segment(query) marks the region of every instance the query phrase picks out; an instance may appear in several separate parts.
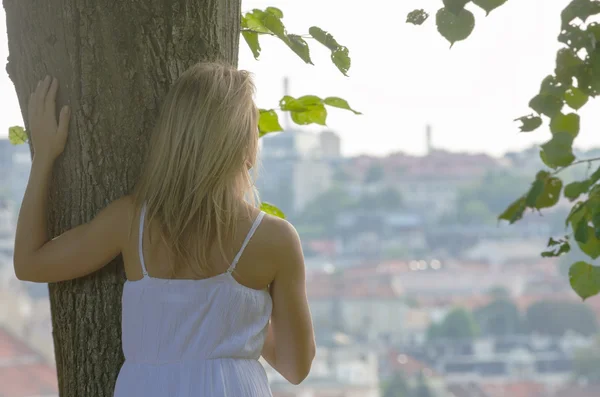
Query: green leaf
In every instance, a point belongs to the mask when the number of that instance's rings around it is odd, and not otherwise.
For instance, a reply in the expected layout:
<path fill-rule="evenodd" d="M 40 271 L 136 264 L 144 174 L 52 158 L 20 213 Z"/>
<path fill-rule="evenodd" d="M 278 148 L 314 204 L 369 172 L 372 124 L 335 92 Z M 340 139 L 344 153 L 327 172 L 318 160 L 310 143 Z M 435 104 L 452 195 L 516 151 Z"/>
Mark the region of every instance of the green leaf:
<path fill-rule="evenodd" d="M 474 15 L 468 10 L 464 9 L 457 14 L 455 14 L 445 8 L 438 9 L 436 16 L 436 22 L 439 33 L 451 43 L 451 48 L 455 42 L 464 40 L 469 37 L 474 29 L 475 23 Z"/>
<path fill-rule="evenodd" d="M 282 131 L 283 129 L 279 122 L 277 113 L 273 110 L 259 109 L 259 136 L 263 136 L 269 133 L 274 132 Z"/>
<path fill-rule="evenodd" d="M 596 96 L 598 88 L 597 75 L 595 72 L 594 68 L 589 59 L 579 68 L 579 69 L 575 77 L 577 81 L 577 88 L 587 95 L 590 96 Z"/>
<path fill-rule="evenodd" d="M 595 235 L 595 230 L 585 222 L 587 240 L 583 243 L 578 241 L 578 245 L 582 251 L 593 259 L 597 259 L 600 255 L 600 241 Z M 582 233 L 581 238 L 586 237 Z M 584 222 L 580 222 L 582 225 Z M 576 233 L 579 228 L 576 229 Z"/>
<path fill-rule="evenodd" d="M 570 212 L 566 220 L 566 227 L 570 223 L 572 228 L 575 230 L 577 225 L 580 221 L 586 217 L 586 210 L 585 212 L 586 207 L 584 203 L 578 202 L 572 207 Z"/>
<path fill-rule="evenodd" d="M 537 200 L 535 202 L 534 207 L 538 209 L 548 208 L 552 207 L 558 203 L 562 189 L 563 184 L 561 179 L 554 177 L 545 178 L 542 192 L 537 196 Z"/>
<path fill-rule="evenodd" d="M 548 243 L 548 247 L 555 247 L 552 249 L 541 253 L 541 257 L 557 257 L 563 254 L 570 252 L 571 247 L 569 241 L 563 240 L 555 241 L 554 239 L 550 238 Z"/>
<path fill-rule="evenodd" d="M 562 48 L 557 52 L 555 73 L 557 77 L 560 81 L 568 81 L 574 77 L 577 71 L 577 68 L 580 67 L 583 62 L 577 55 L 573 50 L 566 48 Z"/>
<path fill-rule="evenodd" d="M 490 12 L 504 4 L 508 0 L 472 0 L 474 1 L 472 2 L 481 8 L 486 11 L 486 15 L 490 15 Z"/>
<path fill-rule="evenodd" d="M 557 241 L 555 240 L 551 237 L 548 242 L 547 245 L 547 247 L 553 247 L 560 244 L 561 242 L 561 240 Z"/>
<path fill-rule="evenodd" d="M 252 52 L 255 59 L 258 59 L 261 51 L 261 49 L 258 38 L 258 33 L 251 31 L 242 31 L 242 35 Z"/>
<path fill-rule="evenodd" d="M 575 138 L 578 134 L 580 130 L 580 116 L 576 114 L 572 113 L 565 115 L 561 113 L 557 113 L 552 119 L 550 125 L 550 129 L 553 134 L 561 132 L 565 132 L 570 134 Z"/>
<path fill-rule="evenodd" d="M 562 12 L 561 17 L 563 24 L 569 24 L 573 19 L 578 18 L 585 23 L 588 18 L 599 13 L 600 13 L 600 3 L 595 0 L 572 0 Z"/>
<path fill-rule="evenodd" d="M 577 110 L 581 108 L 587 103 L 589 98 L 587 94 L 586 94 L 576 87 L 572 87 L 565 92 L 564 98 L 568 106 L 575 110 Z"/>
<path fill-rule="evenodd" d="M 545 94 L 552 95 L 558 98 L 563 98 L 566 91 L 571 85 L 571 82 L 569 82 L 568 86 L 562 83 L 556 76 L 552 75 L 548 75 L 542 82 L 540 88 L 540 94 Z"/>
<path fill-rule="evenodd" d="M 280 18 L 270 13 L 263 13 L 261 20 L 264 26 L 272 32 L 276 36 L 285 42 L 287 41 L 287 36 L 285 28 Z"/>
<path fill-rule="evenodd" d="M 600 268 L 597 267 L 582 261 L 574 263 L 570 268 L 569 273 L 569 278 L 570 284 L 574 291 L 584 300 L 599 293 L 600 291 Z"/>
<path fill-rule="evenodd" d="M 306 106 L 299 102 L 299 100 L 287 95 L 281 99 L 279 103 L 281 110 L 288 111 L 303 111 L 308 110 Z"/>
<path fill-rule="evenodd" d="M 542 93 L 537 95 L 530 101 L 529 106 L 535 111 L 539 114 L 543 114 L 551 118 L 553 117 L 561 111 L 563 106 L 563 100 L 553 95 L 547 94 Z"/>
<path fill-rule="evenodd" d="M 331 60 L 342 73 L 347 76 L 347 73 L 351 66 L 351 60 L 349 56 L 349 50 L 345 47 L 341 46 L 331 53 Z"/>
<path fill-rule="evenodd" d="M 349 50 L 345 47 L 340 45 L 331 34 L 313 25 L 309 30 L 309 34 L 317 41 L 326 47 L 331 50 L 331 59 L 335 66 L 346 76 L 351 64 L 351 60 L 349 56 Z"/>
<path fill-rule="evenodd" d="M 326 125 L 327 111 L 321 98 L 313 95 L 306 95 L 296 99 L 290 96 L 284 96 L 280 101 L 280 108 L 285 111 L 290 111 L 292 120 L 297 124 L 302 125 L 314 124 Z"/>
<path fill-rule="evenodd" d="M 310 106 L 309 109 L 305 111 L 291 111 L 291 117 L 294 122 L 299 125 L 317 124 L 325 126 L 326 125 L 327 111 L 324 105 L 323 104 L 319 105 Z"/>
<path fill-rule="evenodd" d="M 525 207 L 535 207 L 536 202 L 543 191 L 545 182 L 543 179 L 537 179 L 532 185 L 526 196 L 525 203 Z"/>
<path fill-rule="evenodd" d="M 271 14 L 280 19 L 283 18 L 283 13 L 279 8 L 273 7 L 268 7 L 264 10 L 267 12 Z"/>
<path fill-rule="evenodd" d="M 582 194 L 586 193 L 590 187 L 590 183 L 586 180 L 587 181 L 578 181 L 570 183 L 565 186 L 564 192 L 564 196 L 571 201 L 576 200 Z"/>
<path fill-rule="evenodd" d="M 581 49 L 586 47 L 590 40 L 589 39 L 588 34 L 577 26 L 571 25 L 563 25 L 563 28 L 558 38 L 558 41 L 565 44 L 570 48 L 575 51 L 579 51 Z"/>
<path fill-rule="evenodd" d="M 327 32 L 316 26 L 309 27 L 309 33 L 315 40 L 323 45 L 332 51 L 337 50 L 340 46 L 331 34 Z"/>
<path fill-rule="evenodd" d="M 241 22 L 242 28 L 249 29 L 253 31 L 266 34 L 269 33 L 269 29 L 264 26 L 262 20 L 264 13 L 263 11 L 256 9 L 251 12 L 246 13 L 242 18 Z"/>
<path fill-rule="evenodd" d="M 558 202 L 562 188 L 562 180 L 556 177 L 551 177 L 549 173 L 545 171 L 540 171 L 536 176 L 535 182 L 533 182 L 531 187 L 525 197 L 525 207 L 540 209 L 552 207 Z"/>
<path fill-rule="evenodd" d="M 260 207 L 261 211 L 265 212 L 266 213 L 280 218 L 285 219 L 285 214 L 277 207 L 271 204 L 266 202 L 262 202 Z"/>
<path fill-rule="evenodd" d="M 416 25 L 421 25 L 428 19 L 429 15 L 425 10 L 421 9 L 418 9 L 411 11 L 407 16 L 406 22 L 409 23 Z"/>
<path fill-rule="evenodd" d="M 301 97 L 297 98 L 298 103 L 302 105 L 303 107 L 307 109 L 311 107 L 312 106 L 318 106 L 323 104 L 324 102 L 320 97 L 313 95 L 306 95 Z"/>
<path fill-rule="evenodd" d="M 573 136 L 567 132 L 559 132 L 553 135 L 552 139 L 541 146 L 542 149 L 541 156 L 545 164 L 552 168 L 563 167 L 571 164 L 576 159 L 572 152 Z"/>
<path fill-rule="evenodd" d="M 498 220 L 506 220 L 511 224 L 521 219 L 526 208 L 525 201 L 525 197 L 522 197 L 514 202 L 499 216 Z"/>
<path fill-rule="evenodd" d="M 337 97 L 328 97 L 323 100 L 326 105 L 342 109 L 345 109 L 350 111 L 357 115 L 363 114 L 351 108 L 347 101 L 341 98 Z"/>
<path fill-rule="evenodd" d="M 520 131 L 523 132 L 529 132 L 533 131 L 538 128 L 542 125 L 542 120 L 540 117 L 532 115 L 527 115 L 529 116 L 524 116 L 517 119 L 514 121 L 519 121 L 523 124 L 520 127 Z"/>
<path fill-rule="evenodd" d="M 589 229 L 590 229 L 585 219 L 583 219 L 578 222 L 576 227 L 574 233 L 575 240 L 579 243 L 584 244 L 588 241 L 590 236 Z"/>
<path fill-rule="evenodd" d="M 444 7 L 449 11 L 456 15 L 460 13 L 464 8 L 466 4 L 470 2 L 472 0 L 443 0 Z"/>
<path fill-rule="evenodd" d="M 301 37 L 297 35 L 289 34 L 287 37 L 286 43 L 305 63 L 309 64 L 313 64 L 311 60 L 310 55 L 309 47 L 305 40 Z"/>
<path fill-rule="evenodd" d="M 20 126 L 13 126 L 8 128 L 8 137 L 11 144 L 16 145 L 23 144 L 27 142 L 28 141 L 28 137 L 26 132 L 24 128 Z"/>
<path fill-rule="evenodd" d="M 600 168 L 599 166 L 590 177 L 589 179 L 591 184 L 595 183 L 600 180 Z"/>
<path fill-rule="evenodd" d="M 588 33 L 588 37 L 589 35 L 593 36 L 587 38 L 590 39 L 595 39 L 596 41 L 600 41 L 600 25 L 596 22 L 592 22 L 587 25 L 587 27 L 585 31 Z"/>

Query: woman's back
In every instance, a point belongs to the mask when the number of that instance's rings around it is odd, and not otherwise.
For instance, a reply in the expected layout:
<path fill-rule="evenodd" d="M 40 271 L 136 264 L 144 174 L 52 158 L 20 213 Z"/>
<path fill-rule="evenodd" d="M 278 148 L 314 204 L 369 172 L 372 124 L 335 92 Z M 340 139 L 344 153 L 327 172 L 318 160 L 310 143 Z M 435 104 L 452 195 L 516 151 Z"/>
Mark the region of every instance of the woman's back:
<path fill-rule="evenodd" d="M 251 288 L 242 284 L 235 279 L 233 274 L 241 257 L 262 221 L 264 213 L 258 213 L 227 271 L 203 279 L 179 278 L 175 279 L 155 278 L 148 274 L 146 261 L 159 273 L 160 265 L 151 258 L 146 259 L 142 246 L 149 247 L 148 251 L 157 251 L 160 247 L 151 247 L 144 232 L 145 207 L 141 212 L 138 239 L 139 266 L 144 276 L 140 279 L 126 282 L 123 293 L 123 313 L 122 336 L 125 361 L 117 382 L 115 396 L 200 396 L 269 396 L 270 392 L 263 367 L 258 361 L 264 344 L 272 308 L 272 301 L 268 290 Z"/>

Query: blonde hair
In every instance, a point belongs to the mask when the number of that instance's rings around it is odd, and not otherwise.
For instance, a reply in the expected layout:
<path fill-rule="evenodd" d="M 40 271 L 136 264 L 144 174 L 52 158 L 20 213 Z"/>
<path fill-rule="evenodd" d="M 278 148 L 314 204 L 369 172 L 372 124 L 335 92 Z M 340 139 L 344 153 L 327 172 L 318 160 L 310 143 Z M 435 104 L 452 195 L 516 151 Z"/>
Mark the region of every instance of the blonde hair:
<path fill-rule="evenodd" d="M 166 97 L 152 135 L 145 167 L 134 192 L 136 209 L 146 204 L 148 225 L 155 219 L 160 225 L 160 237 L 170 250 L 172 274 L 180 265 L 188 265 L 198 276 L 209 276 L 212 270 L 208 260 L 212 247 L 216 245 L 223 257 L 227 259 L 224 241 L 233 237 L 242 213 L 240 205 L 245 200 L 256 206 L 256 194 L 249 168 L 256 169 L 255 165 L 258 148 L 258 113 L 253 99 L 255 88 L 250 74 L 222 63 L 198 63 L 183 73 L 173 85 Z"/>

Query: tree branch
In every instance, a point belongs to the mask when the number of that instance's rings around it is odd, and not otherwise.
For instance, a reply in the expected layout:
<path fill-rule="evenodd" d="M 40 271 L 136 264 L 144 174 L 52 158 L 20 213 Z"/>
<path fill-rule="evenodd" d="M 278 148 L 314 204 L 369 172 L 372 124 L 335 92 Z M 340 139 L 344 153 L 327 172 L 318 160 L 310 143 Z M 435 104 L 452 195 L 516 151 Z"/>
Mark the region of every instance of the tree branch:
<path fill-rule="evenodd" d="M 600 159 L 600 157 L 595 157 L 593 158 L 585 159 L 576 161 L 566 166 L 560 168 L 553 172 L 552 175 L 555 175 L 572 166 L 585 163 L 591 163 L 595 161 L 599 161 Z"/>

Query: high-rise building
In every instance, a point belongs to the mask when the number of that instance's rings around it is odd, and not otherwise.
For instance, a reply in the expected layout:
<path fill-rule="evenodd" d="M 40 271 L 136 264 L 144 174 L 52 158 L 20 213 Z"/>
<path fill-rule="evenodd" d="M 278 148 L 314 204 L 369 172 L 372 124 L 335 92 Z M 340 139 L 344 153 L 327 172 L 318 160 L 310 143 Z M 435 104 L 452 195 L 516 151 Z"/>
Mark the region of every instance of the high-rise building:
<path fill-rule="evenodd" d="M 341 156 L 341 140 L 338 134 L 330 130 L 326 130 L 321 132 L 319 136 L 320 140 L 320 144 L 323 157 L 328 160 L 338 160 Z"/>
<path fill-rule="evenodd" d="M 261 170 L 257 185 L 262 199 L 271 202 L 279 207 L 286 213 L 296 213 L 300 211 L 315 198 L 329 188 L 331 184 L 332 174 L 331 166 L 324 156 L 320 136 L 310 132 L 295 130 L 291 130 L 264 137 L 260 158 Z"/>
<path fill-rule="evenodd" d="M 432 129 L 431 125 L 428 124 L 426 127 L 425 139 L 426 141 L 426 155 L 430 155 L 434 150 L 432 142 Z"/>

